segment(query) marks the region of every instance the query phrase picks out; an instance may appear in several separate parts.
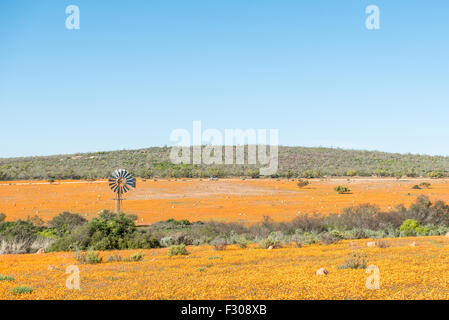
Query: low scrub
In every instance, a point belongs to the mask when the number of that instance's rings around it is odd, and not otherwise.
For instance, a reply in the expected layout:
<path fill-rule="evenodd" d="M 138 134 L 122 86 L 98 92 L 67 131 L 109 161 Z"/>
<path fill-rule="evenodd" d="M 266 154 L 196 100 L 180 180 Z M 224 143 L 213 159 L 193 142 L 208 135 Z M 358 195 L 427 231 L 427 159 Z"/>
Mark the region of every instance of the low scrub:
<path fill-rule="evenodd" d="M 14 281 L 15 279 L 14 277 L 8 276 L 0 275 L 0 281 Z"/>
<path fill-rule="evenodd" d="M 211 241 L 211 243 L 209 244 L 213 245 L 215 250 L 225 250 L 228 244 L 226 239 L 222 237 L 218 237 Z"/>
<path fill-rule="evenodd" d="M 282 246 L 284 237 L 282 233 L 280 232 L 273 232 L 266 238 L 262 238 L 264 239 L 259 240 L 259 247 L 266 249 L 272 248 L 272 249 L 276 248 L 280 248 Z"/>
<path fill-rule="evenodd" d="M 20 286 L 12 289 L 11 292 L 16 295 L 27 294 L 31 294 L 33 292 L 33 288 L 25 286 Z"/>
<path fill-rule="evenodd" d="M 122 257 L 118 254 L 112 254 L 107 257 L 106 262 L 120 262 L 122 261 Z"/>
<path fill-rule="evenodd" d="M 170 246 L 168 255 L 171 256 L 183 255 L 187 255 L 189 254 L 187 250 L 185 245 L 183 244 L 179 245 Z"/>
<path fill-rule="evenodd" d="M 99 253 L 94 252 L 93 250 L 89 250 L 87 253 L 85 252 L 76 251 L 75 258 L 79 263 L 84 264 L 98 264 L 102 262 L 102 258 L 100 257 Z"/>
<path fill-rule="evenodd" d="M 309 185 L 309 181 L 305 179 L 299 179 L 297 183 L 297 186 L 300 188 L 302 188 L 308 185 Z"/>
<path fill-rule="evenodd" d="M 123 261 L 128 262 L 134 262 L 143 261 L 143 257 L 145 257 L 139 252 L 137 253 L 136 253 L 129 257 L 123 259 Z"/>
<path fill-rule="evenodd" d="M 351 191 L 348 187 L 342 186 L 336 186 L 335 188 L 334 186 L 334 191 L 338 193 L 339 194 L 347 194 L 351 192 Z"/>
<path fill-rule="evenodd" d="M 342 265 L 338 266 L 338 269 L 366 269 L 367 265 L 366 258 L 366 253 L 362 252 L 353 252 L 345 261 Z"/>
<path fill-rule="evenodd" d="M 333 244 L 339 241 L 344 239 L 344 235 L 340 232 L 336 230 L 331 230 L 333 231 L 323 233 L 321 234 L 320 235 L 319 239 L 322 244 L 328 245 Z"/>

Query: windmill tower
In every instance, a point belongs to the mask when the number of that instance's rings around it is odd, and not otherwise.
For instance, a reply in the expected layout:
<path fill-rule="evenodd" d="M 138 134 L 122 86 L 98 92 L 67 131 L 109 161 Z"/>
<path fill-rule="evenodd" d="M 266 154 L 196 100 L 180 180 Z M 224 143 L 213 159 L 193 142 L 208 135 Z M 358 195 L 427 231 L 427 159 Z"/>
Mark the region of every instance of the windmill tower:
<path fill-rule="evenodd" d="M 123 195 L 130 190 L 131 187 L 134 188 L 136 187 L 136 180 L 130 173 L 123 169 L 118 169 L 112 173 L 112 174 L 109 178 L 109 185 L 111 189 L 116 195 L 114 212 L 119 213 L 122 209 L 122 205 Z"/>

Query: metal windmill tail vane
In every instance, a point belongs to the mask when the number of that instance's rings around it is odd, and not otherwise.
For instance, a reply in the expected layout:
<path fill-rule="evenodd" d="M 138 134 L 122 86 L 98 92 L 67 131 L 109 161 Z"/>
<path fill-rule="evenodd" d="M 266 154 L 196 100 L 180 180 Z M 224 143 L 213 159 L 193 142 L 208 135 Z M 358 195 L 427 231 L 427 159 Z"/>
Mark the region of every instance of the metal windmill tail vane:
<path fill-rule="evenodd" d="M 115 203 L 115 207 L 114 212 L 119 213 L 122 208 L 122 200 L 123 200 L 122 196 L 132 188 L 136 188 L 136 180 L 130 173 L 123 169 L 118 169 L 112 173 L 112 174 L 109 178 L 109 185 L 112 191 L 116 194 Z"/>

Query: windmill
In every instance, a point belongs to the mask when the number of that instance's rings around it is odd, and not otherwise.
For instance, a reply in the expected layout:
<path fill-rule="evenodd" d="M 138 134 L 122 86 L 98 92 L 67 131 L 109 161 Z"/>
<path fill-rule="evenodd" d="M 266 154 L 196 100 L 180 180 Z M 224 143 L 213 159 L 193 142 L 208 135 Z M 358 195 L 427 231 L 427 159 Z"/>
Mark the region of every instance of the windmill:
<path fill-rule="evenodd" d="M 136 187 L 136 180 L 130 173 L 123 169 L 115 170 L 109 178 L 109 185 L 112 191 L 116 194 L 115 203 L 115 207 L 114 212 L 118 214 L 121 210 L 123 197 L 122 199 L 122 195 L 129 191 L 131 187 L 134 188 Z"/>

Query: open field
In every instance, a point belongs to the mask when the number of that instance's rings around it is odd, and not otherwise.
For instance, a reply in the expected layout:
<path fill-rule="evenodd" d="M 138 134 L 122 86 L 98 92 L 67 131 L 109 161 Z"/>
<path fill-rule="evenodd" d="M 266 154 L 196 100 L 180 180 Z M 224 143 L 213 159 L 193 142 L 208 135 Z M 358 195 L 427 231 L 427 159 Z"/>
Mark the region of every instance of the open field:
<path fill-rule="evenodd" d="M 168 257 L 166 249 L 139 250 L 144 254 L 144 260 L 139 262 L 104 262 L 93 265 L 78 265 L 80 271 L 80 291 L 66 289 L 66 267 L 77 264 L 73 253 L 60 253 L 9 255 L 0 255 L 0 275 L 13 277 L 14 281 L 0 281 L 0 299 L 449 299 L 449 254 L 449 238 L 440 237 L 430 237 L 387 239 L 391 246 L 387 248 L 367 248 L 367 240 L 345 241 L 331 245 L 313 245 L 300 248 L 291 247 L 269 250 L 252 247 L 243 250 L 232 245 L 223 251 L 214 251 L 211 246 L 187 247 L 191 255 Z M 367 253 L 367 265 L 378 266 L 380 274 L 380 290 L 368 290 L 365 285 L 368 275 L 364 269 L 337 269 L 354 250 Z M 32 294 L 14 295 L 10 290 L 18 286 L 25 286 L 33 288 Z M 323 266 L 330 272 L 324 276 L 318 276 L 314 273 Z M 124 258 L 137 251 L 119 251 Z M 104 261 L 111 252 L 101 252 Z M 410 247 L 411 242 L 417 242 L 417 247 Z"/>
<path fill-rule="evenodd" d="M 401 203 L 407 206 L 416 200 L 416 196 L 423 194 L 428 195 L 431 200 L 443 200 L 449 203 L 449 179 L 423 179 L 411 178 L 398 180 L 393 178 L 334 178 L 332 179 L 310 179 L 311 184 L 303 188 L 298 188 L 296 180 L 256 179 L 241 180 L 237 179 L 222 179 L 214 181 L 196 179 L 148 180 L 144 182 L 138 179 L 137 188 L 127 194 L 124 206 L 126 213 L 139 215 L 138 224 L 147 224 L 172 218 L 194 221 L 212 219 L 227 222 L 231 221 L 258 222 L 265 216 L 270 216 L 273 220 L 280 221 L 290 220 L 303 213 L 339 213 L 343 208 L 358 204 L 369 203 L 378 205 L 381 210 L 388 210 Z M 37 215 L 46 221 L 64 211 L 81 214 L 89 218 L 95 216 L 102 209 L 113 209 L 113 194 L 109 189 L 105 180 L 91 182 L 83 181 L 57 181 L 51 184 L 45 181 L 17 181 L 0 183 L 0 212 L 7 214 L 7 221 Z M 348 186 L 352 190 L 352 194 L 338 194 L 332 189 L 338 185 Z M 416 190 L 410 187 L 424 181 L 431 183 L 431 188 Z"/>

